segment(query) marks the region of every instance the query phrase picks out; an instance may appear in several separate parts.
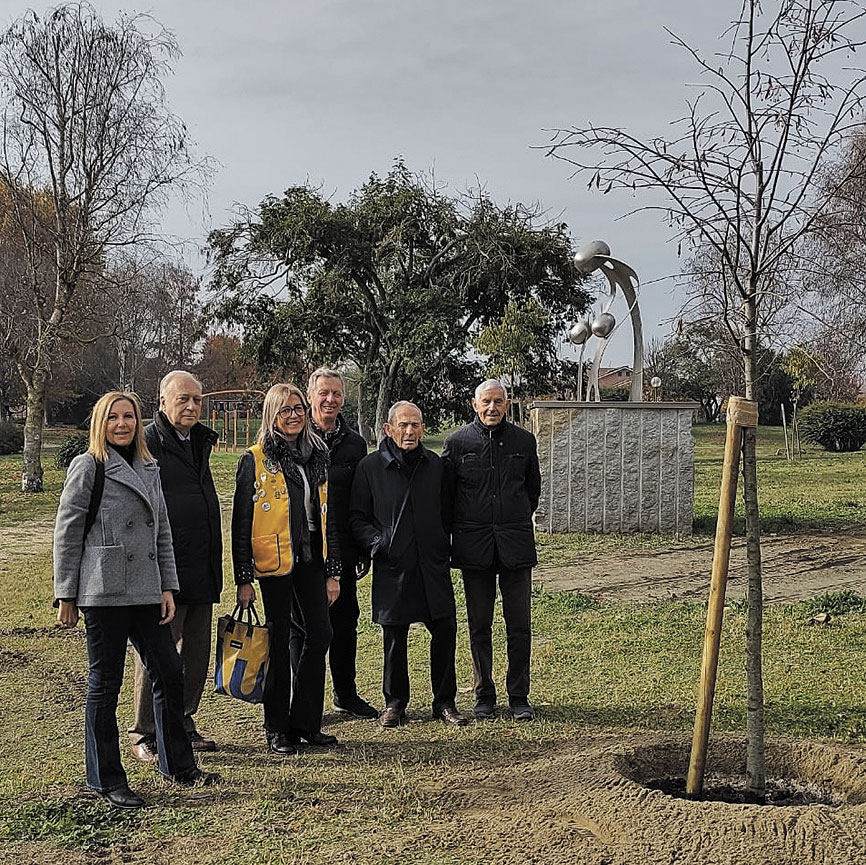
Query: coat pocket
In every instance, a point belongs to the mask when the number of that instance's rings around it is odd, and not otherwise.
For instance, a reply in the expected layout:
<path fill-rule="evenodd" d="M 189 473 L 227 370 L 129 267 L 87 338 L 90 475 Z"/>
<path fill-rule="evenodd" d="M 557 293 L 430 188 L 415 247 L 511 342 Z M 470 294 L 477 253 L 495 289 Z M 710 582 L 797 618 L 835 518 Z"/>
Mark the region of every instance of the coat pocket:
<path fill-rule="evenodd" d="M 281 548 L 278 534 L 271 534 L 252 538 L 252 550 L 255 570 L 259 574 L 264 575 L 268 574 L 281 573 Z"/>
<path fill-rule="evenodd" d="M 79 594 L 83 596 L 112 596 L 125 594 L 127 586 L 127 575 L 126 571 L 127 559 L 124 547 L 120 545 L 87 546 L 84 551 L 80 571 Z"/>

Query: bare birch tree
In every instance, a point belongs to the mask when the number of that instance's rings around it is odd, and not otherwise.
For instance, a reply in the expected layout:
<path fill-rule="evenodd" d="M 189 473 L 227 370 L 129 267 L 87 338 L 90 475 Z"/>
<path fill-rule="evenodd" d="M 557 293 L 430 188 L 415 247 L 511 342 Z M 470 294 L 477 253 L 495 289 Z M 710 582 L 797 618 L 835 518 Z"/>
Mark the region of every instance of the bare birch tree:
<path fill-rule="evenodd" d="M 757 399 L 757 352 L 763 328 L 773 326 L 767 310 L 790 301 L 782 275 L 796 255 L 798 244 L 832 204 L 821 180 L 839 147 L 861 123 L 864 71 L 846 66 L 855 50 L 863 45 L 863 7 L 852 0 L 742 0 L 738 15 L 722 38 L 727 50 L 707 57 L 671 33 L 673 44 L 690 54 L 701 74 L 696 93 L 670 136 L 643 139 L 615 126 L 563 129 L 555 136 L 551 153 L 575 166 L 577 174 L 588 175 L 592 189 L 664 193 L 664 202 L 658 206 L 688 249 L 710 256 L 716 265 L 715 279 L 698 285 L 699 301 L 710 299 L 742 356 L 746 399 Z M 748 682 L 747 715 L 747 771 L 750 790 L 758 800 L 764 796 L 764 733 L 761 653 L 763 600 L 754 430 L 746 430 L 743 448 L 744 494 L 749 575 L 746 662 Z M 845 172 L 861 172 L 864 164 L 858 158 L 847 165 Z"/>
<path fill-rule="evenodd" d="M 34 493 L 42 489 L 41 448 L 45 393 L 55 358 L 62 349 L 64 323 L 74 308 L 82 286 L 101 269 L 115 248 L 135 243 L 151 235 L 153 213 L 172 191 L 202 181 L 206 167 L 189 154 L 186 126 L 168 110 L 162 83 L 179 53 L 174 37 L 146 15 L 120 16 L 113 24 L 105 23 L 90 5 L 69 2 L 41 16 L 31 10 L 0 35 L 0 111 L 2 115 L 0 150 L 0 188 L 12 202 L 11 217 L 25 250 L 30 276 L 20 287 L 31 295 L 23 314 L 33 317 L 34 340 L 15 361 L 28 393 L 21 490 Z"/>

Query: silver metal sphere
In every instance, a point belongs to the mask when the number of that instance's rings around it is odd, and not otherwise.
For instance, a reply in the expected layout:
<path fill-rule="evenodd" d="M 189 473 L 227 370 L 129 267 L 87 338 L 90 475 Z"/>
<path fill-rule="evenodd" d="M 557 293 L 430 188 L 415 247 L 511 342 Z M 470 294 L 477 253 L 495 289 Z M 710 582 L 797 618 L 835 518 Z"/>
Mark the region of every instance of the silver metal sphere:
<path fill-rule="evenodd" d="M 662 382 L 658 376 L 655 376 L 651 379 L 650 384 L 653 388 L 657 388 L 661 386 Z"/>
<path fill-rule="evenodd" d="M 604 241 L 596 240 L 583 245 L 577 252 L 574 257 L 574 264 L 578 271 L 585 275 L 591 273 L 599 266 L 599 262 L 593 260 L 598 256 L 610 256 L 610 247 Z"/>
<path fill-rule="evenodd" d="M 616 319 L 610 312 L 603 312 L 594 319 L 591 324 L 591 332 L 597 337 L 604 338 L 610 335 L 616 324 Z"/>
<path fill-rule="evenodd" d="M 575 345 L 583 345 L 592 335 L 589 325 L 586 320 L 580 320 L 568 332 L 568 341 Z"/>

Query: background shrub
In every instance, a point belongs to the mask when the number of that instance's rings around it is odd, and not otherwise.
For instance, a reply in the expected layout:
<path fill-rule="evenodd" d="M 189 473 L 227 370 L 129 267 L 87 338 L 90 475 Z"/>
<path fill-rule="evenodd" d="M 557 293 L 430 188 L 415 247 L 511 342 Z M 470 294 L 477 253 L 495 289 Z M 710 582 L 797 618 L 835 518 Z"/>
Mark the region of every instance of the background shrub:
<path fill-rule="evenodd" d="M 18 425 L 11 421 L 0 422 L 0 455 L 5 455 L 23 452 L 24 438 L 23 429 Z"/>
<path fill-rule="evenodd" d="M 821 446 L 826 450 L 837 452 L 849 452 L 859 450 L 866 441 L 866 406 L 851 404 L 825 403 L 813 403 L 802 410 L 799 416 L 800 432 L 805 439 Z"/>
<path fill-rule="evenodd" d="M 55 457 L 55 463 L 58 468 L 66 470 L 74 457 L 87 451 L 89 441 L 89 437 L 87 433 L 79 433 L 67 437 L 59 447 Z"/>

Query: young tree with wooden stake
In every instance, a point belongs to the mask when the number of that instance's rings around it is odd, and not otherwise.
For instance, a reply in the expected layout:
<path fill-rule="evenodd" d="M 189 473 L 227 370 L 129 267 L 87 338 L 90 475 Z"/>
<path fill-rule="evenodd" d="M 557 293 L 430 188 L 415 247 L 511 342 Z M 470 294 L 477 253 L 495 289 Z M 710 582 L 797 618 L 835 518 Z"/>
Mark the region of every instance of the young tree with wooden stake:
<path fill-rule="evenodd" d="M 664 204 L 646 206 L 664 213 L 692 253 L 712 262 L 712 277 L 692 286 L 691 303 L 722 320 L 742 357 L 746 399 L 756 400 L 758 340 L 772 336 L 773 318 L 796 298 L 786 295 L 786 282 L 777 277 L 796 264 L 799 243 L 832 205 L 832 196 L 821 181 L 840 145 L 862 122 L 865 73 L 844 65 L 864 40 L 864 9 L 853 0 L 743 0 L 738 16 L 725 34 L 730 49 L 708 59 L 673 34 L 673 42 L 693 58 L 703 78 L 674 136 L 641 139 L 621 128 L 600 125 L 559 131 L 549 152 L 590 176 L 590 187 L 604 190 L 657 191 L 666 195 Z M 758 801 L 764 797 L 761 556 L 756 473 L 755 430 L 748 428 L 743 435 L 743 467 L 749 585 L 746 648 L 748 686 L 747 709 L 747 773 L 750 792 Z M 864 171 L 865 157 L 844 166 L 849 175 Z"/>
<path fill-rule="evenodd" d="M 202 181 L 207 166 L 191 157 L 185 125 L 167 109 L 162 83 L 179 51 L 174 37 L 147 16 L 122 16 L 109 25 L 87 3 L 66 3 L 41 16 L 31 10 L 0 35 L 0 110 L 3 119 L 0 146 L 0 190 L 11 200 L 10 217 L 24 247 L 34 298 L 27 313 L 37 317 L 34 340 L 15 361 L 28 392 L 22 477 L 23 492 L 42 491 L 41 446 L 46 387 L 64 341 L 64 325 L 78 300 L 83 285 L 104 266 L 113 249 L 152 238 L 152 209 L 164 203 L 169 191 Z"/>

